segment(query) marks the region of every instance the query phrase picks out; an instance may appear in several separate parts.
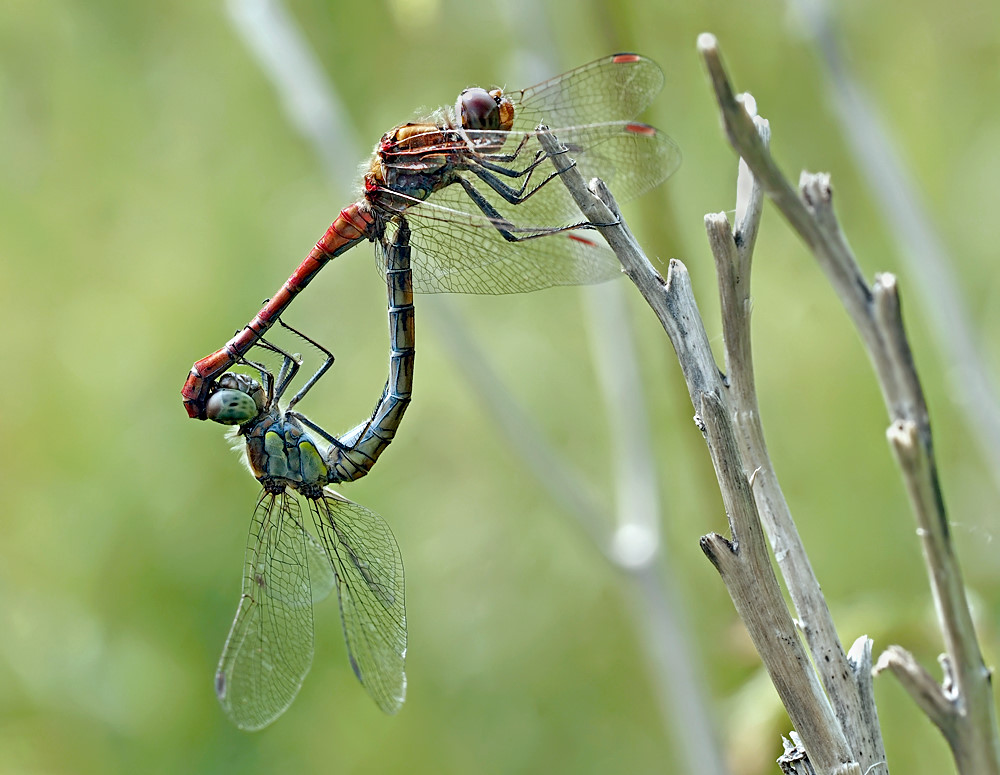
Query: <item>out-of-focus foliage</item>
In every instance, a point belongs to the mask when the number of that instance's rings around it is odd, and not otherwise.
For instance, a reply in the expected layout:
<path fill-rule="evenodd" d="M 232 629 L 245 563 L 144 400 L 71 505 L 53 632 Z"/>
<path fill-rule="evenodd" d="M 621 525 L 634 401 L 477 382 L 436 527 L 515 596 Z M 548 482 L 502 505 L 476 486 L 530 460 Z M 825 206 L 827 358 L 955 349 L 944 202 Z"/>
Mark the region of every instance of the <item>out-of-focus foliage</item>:
<path fill-rule="evenodd" d="M 212 674 L 238 598 L 243 544 L 258 487 L 231 453 L 219 427 L 187 420 L 178 393 L 191 362 L 219 346 L 283 280 L 351 195 L 353 180 L 332 188 L 217 3 L 12 2 L 0 9 L 0 274 L 3 363 L 0 472 L 0 772 L 560 772 L 672 772 L 677 768 L 626 607 L 622 583 L 506 446 L 426 321 L 436 299 L 417 298 L 417 394 L 397 440 L 370 477 L 345 492 L 387 517 L 407 566 L 410 635 L 408 700 L 398 718 L 383 718 L 351 675 L 332 602 L 317 607 L 317 663 L 291 710 L 267 731 L 250 736 L 231 728 L 212 695 Z M 649 255 L 686 261 L 712 334 L 718 337 L 714 281 L 701 215 L 733 207 L 735 173 L 693 45 L 699 31 L 716 33 L 738 87 L 751 90 L 773 127 L 775 154 L 793 179 L 802 167 L 833 172 L 839 213 L 866 272 L 899 271 L 916 354 L 929 396 L 949 506 L 990 662 L 997 654 L 997 496 L 954 408 L 918 302 L 832 120 L 811 44 L 797 35 L 782 3 L 547 2 L 528 22 L 512 4 L 401 0 L 354 3 L 307 0 L 291 4 L 366 145 L 420 108 L 449 102 L 469 83 L 521 86 L 615 50 L 640 50 L 664 66 L 668 84 L 645 118 L 677 138 L 686 162 L 670 183 L 628 211 Z M 928 666 L 941 648 L 910 515 L 883 436 L 885 414 L 861 346 L 818 270 L 779 218 L 767 212 L 755 266 L 755 343 L 765 425 L 781 479 L 846 642 L 863 633 L 913 648 Z M 1000 141 L 1000 10 L 990 3 L 917 1 L 837 6 L 851 64 L 878 104 L 940 227 L 994 363 L 998 284 L 994 228 Z M 720 583 L 697 549 L 697 536 L 726 526 L 711 470 L 673 356 L 657 322 L 636 297 L 633 305 L 668 509 L 664 526 L 672 567 L 689 593 L 686 603 L 723 744 L 737 773 L 771 772 L 786 725 Z M 457 300 L 479 342 L 558 448 L 608 493 L 608 443 L 577 290 L 562 289 L 518 297 Z M 369 412 L 381 389 L 386 361 L 384 290 L 365 246 L 331 265 L 292 310 L 289 320 L 334 349 L 338 364 L 303 407 L 317 421 L 341 431 Z M 898 772 L 937 773 L 950 769 L 946 747 L 890 677 L 876 683 L 891 763 Z"/>

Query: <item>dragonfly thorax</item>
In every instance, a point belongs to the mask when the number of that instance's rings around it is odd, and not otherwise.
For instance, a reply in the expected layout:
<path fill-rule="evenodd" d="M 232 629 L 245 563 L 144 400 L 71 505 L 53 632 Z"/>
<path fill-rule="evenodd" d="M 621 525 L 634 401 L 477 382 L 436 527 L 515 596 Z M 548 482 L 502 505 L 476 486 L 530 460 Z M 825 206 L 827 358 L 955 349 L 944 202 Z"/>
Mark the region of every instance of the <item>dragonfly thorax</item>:
<path fill-rule="evenodd" d="M 245 374 L 227 373 L 218 380 L 218 388 L 210 397 L 206 407 L 208 418 L 223 425 L 240 425 L 239 435 L 245 437 L 247 461 L 254 475 L 269 493 L 279 493 L 289 486 L 308 497 L 319 497 L 323 486 L 330 481 L 329 469 L 325 460 L 325 452 L 306 431 L 295 417 L 283 414 L 275 400 L 268 401 L 267 393 L 258 381 Z"/>
<path fill-rule="evenodd" d="M 246 434 L 247 460 L 255 476 L 267 490 L 280 492 L 286 485 L 308 497 L 317 497 L 323 486 L 330 481 L 330 475 L 323 451 L 293 416 L 281 416 L 276 410 L 265 422 L 259 423 Z"/>
<path fill-rule="evenodd" d="M 396 127 L 384 135 L 376 148 L 364 179 L 365 198 L 378 210 L 403 213 L 416 200 L 422 200 L 449 181 L 448 176 L 440 174 L 450 160 L 443 149 L 454 146 L 458 140 L 455 130 L 442 128 L 433 123 L 409 123 Z M 406 192 L 404 197 L 394 196 L 396 191 Z"/>

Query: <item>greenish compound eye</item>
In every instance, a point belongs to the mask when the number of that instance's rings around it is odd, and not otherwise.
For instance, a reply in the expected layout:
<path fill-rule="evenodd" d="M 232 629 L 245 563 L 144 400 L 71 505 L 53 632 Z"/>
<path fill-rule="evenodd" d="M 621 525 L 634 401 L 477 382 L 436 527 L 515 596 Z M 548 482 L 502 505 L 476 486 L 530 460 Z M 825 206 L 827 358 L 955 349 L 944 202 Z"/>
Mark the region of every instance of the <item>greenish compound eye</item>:
<path fill-rule="evenodd" d="M 207 418 L 220 424 L 229 425 L 243 424 L 253 419 L 258 413 L 258 408 L 252 397 L 241 391 L 232 389 L 222 389 L 215 392 L 209 399 L 206 406 L 206 414 Z"/>

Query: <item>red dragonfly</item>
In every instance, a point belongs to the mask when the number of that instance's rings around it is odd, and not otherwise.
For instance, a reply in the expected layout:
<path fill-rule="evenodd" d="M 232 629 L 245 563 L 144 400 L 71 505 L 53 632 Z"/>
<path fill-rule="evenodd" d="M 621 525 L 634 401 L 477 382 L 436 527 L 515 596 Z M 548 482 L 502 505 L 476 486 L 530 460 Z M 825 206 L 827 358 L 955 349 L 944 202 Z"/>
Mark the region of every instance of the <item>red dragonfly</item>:
<path fill-rule="evenodd" d="M 364 176 L 362 198 L 344 208 L 294 273 L 240 332 L 218 351 L 195 363 L 181 392 L 190 418 L 206 419 L 205 408 L 215 380 L 243 357 L 327 262 L 363 240 L 375 242 L 380 269 L 384 274 L 386 249 L 404 212 L 412 229 L 414 289 L 422 292 L 517 293 L 553 286 L 604 281 L 620 275 L 619 264 L 603 241 L 591 236 L 568 192 L 554 180 L 558 174 L 536 140 L 540 131 L 550 131 L 569 152 L 585 177 L 601 177 L 621 202 L 639 195 L 668 178 L 680 164 L 680 152 L 672 139 L 648 125 L 631 121 L 663 87 L 663 73 L 654 62 L 637 54 L 615 54 L 523 90 L 468 88 L 460 94 L 453 109 L 442 108 L 423 121 L 397 126 L 380 139 Z"/>

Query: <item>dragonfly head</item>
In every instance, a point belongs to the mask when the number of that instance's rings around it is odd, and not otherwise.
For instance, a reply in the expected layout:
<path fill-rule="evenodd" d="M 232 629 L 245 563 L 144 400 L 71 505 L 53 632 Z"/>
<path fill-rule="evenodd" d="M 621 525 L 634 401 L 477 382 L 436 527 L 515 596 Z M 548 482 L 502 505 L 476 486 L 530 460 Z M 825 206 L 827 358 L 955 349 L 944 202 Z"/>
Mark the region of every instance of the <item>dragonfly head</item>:
<path fill-rule="evenodd" d="M 465 90 L 460 94 L 456 103 L 456 113 L 461 121 L 462 128 L 469 130 L 498 130 L 509 131 L 513 121 L 513 106 L 500 89 L 490 91 L 477 87 L 472 87 Z"/>
<path fill-rule="evenodd" d="M 247 375 L 227 373 L 220 377 L 206 405 L 206 418 L 224 425 L 243 425 L 252 421 L 260 416 L 266 408 L 266 394 L 260 383 Z"/>

